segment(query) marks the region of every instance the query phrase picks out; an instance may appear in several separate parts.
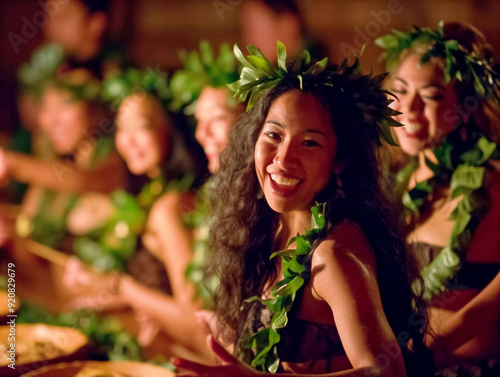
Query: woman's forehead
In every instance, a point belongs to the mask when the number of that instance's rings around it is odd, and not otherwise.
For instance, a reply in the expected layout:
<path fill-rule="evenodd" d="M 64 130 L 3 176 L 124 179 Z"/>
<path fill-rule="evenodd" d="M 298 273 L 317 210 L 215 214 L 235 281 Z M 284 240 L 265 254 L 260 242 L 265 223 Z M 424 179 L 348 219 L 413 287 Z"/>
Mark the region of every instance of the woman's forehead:
<path fill-rule="evenodd" d="M 412 53 L 407 56 L 402 62 L 396 74 L 395 79 L 404 83 L 417 82 L 422 83 L 426 85 L 435 83 L 445 86 L 447 85 L 443 69 L 443 65 L 444 63 L 441 58 L 431 58 L 428 62 L 421 64 L 422 54 Z"/>
<path fill-rule="evenodd" d="M 274 101 L 266 118 L 266 122 L 274 123 L 284 128 L 292 128 L 303 133 L 319 131 L 323 134 L 330 136 L 334 135 L 331 119 L 331 115 L 327 108 L 312 94 L 299 90 L 292 90 L 283 94 Z"/>

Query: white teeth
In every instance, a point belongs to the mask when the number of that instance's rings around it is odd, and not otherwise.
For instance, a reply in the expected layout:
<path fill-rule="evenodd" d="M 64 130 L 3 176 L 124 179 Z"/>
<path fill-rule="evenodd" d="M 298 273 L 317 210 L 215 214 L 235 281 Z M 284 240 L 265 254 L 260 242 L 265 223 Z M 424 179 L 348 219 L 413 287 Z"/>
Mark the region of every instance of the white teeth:
<path fill-rule="evenodd" d="M 405 129 L 408 133 L 413 134 L 419 132 L 422 127 L 422 125 L 418 123 L 405 123 Z"/>
<path fill-rule="evenodd" d="M 288 178 L 280 176 L 275 174 L 271 174 L 271 179 L 280 185 L 293 186 L 298 184 L 300 180 L 298 179 L 292 178 Z"/>

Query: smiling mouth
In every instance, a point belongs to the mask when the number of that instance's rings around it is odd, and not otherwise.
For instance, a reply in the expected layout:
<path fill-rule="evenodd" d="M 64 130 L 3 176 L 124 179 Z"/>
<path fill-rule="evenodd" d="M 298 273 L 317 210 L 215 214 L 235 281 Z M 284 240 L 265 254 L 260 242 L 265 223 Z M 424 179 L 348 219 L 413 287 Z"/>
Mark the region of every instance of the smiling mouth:
<path fill-rule="evenodd" d="M 409 123 L 405 123 L 404 127 L 401 127 L 402 133 L 403 131 L 404 136 L 410 139 L 425 139 L 427 136 L 426 127 L 420 123 L 414 122 L 407 122 Z"/>
<path fill-rule="evenodd" d="M 409 137 L 410 136 L 416 136 L 420 134 L 424 129 L 424 126 L 421 124 L 419 123 L 409 122 L 404 125 L 403 129 Z"/>
<path fill-rule="evenodd" d="M 271 178 L 272 181 L 279 185 L 284 186 L 296 186 L 300 181 L 299 179 L 293 178 L 289 178 L 285 177 L 275 174 L 270 174 Z"/>
<path fill-rule="evenodd" d="M 270 179 L 269 182 L 271 192 L 276 195 L 283 197 L 288 197 L 296 193 L 300 186 L 302 180 L 296 178 L 286 177 L 276 174 L 269 174 Z"/>

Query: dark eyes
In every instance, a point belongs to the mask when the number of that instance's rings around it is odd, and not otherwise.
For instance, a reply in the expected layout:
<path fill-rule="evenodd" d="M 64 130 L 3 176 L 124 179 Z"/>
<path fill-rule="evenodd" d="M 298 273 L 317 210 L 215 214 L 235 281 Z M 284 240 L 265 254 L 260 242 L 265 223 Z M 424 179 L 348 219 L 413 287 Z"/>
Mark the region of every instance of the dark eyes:
<path fill-rule="evenodd" d="M 307 147 L 312 147 L 319 146 L 321 145 L 317 142 L 313 140 L 305 140 L 303 143 L 303 145 Z"/>
<path fill-rule="evenodd" d="M 277 134 L 277 133 L 269 131 L 270 132 L 266 132 L 265 135 L 270 138 L 275 140 L 279 140 L 280 139 L 280 135 Z"/>
<path fill-rule="evenodd" d="M 315 147 L 320 146 L 322 145 L 318 142 L 317 141 L 308 139 L 309 140 L 304 140 L 301 145 L 305 146 L 306 147 Z M 266 132 L 265 135 L 269 138 L 276 141 L 281 141 L 281 136 L 277 133 L 270 131 L 268 132 Z"/>

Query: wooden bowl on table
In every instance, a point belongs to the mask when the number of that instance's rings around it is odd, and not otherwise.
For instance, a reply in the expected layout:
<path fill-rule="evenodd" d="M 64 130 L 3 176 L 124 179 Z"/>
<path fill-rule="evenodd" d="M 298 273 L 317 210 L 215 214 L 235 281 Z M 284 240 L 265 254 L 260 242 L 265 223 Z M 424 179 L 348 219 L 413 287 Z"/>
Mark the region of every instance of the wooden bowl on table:
<path fill-rule="evenodd" d="M 48 366 L 23 375 L 23 377 L 93 377 L 97 376 L 102 377 L 171 377 L 175 374 L 167 369 L 149 364 L 145 363 L 127 361 L 105 362 L 87 361 L 81 362 L 62 363 Z"/>
<path fill-rule="evenodd" d="M 43 324 L 15 324 L 15 326 L 6 325 L 0 327 L 0 376 L 18 376 L 38 368 L 57 363 L 78 360 L 85 360 L 88 355 L 88 340 L 86 336 L 80 332 L 72 328 L 66 327 L 52 326 Z M 10 360 L 11 352 L 11 344 L 15 344 L 15 363 Z M 13 364 L 14 368 L 9 367 L 9 364 Z M 11 337 L 15 336 L 15 340 Z"/>

